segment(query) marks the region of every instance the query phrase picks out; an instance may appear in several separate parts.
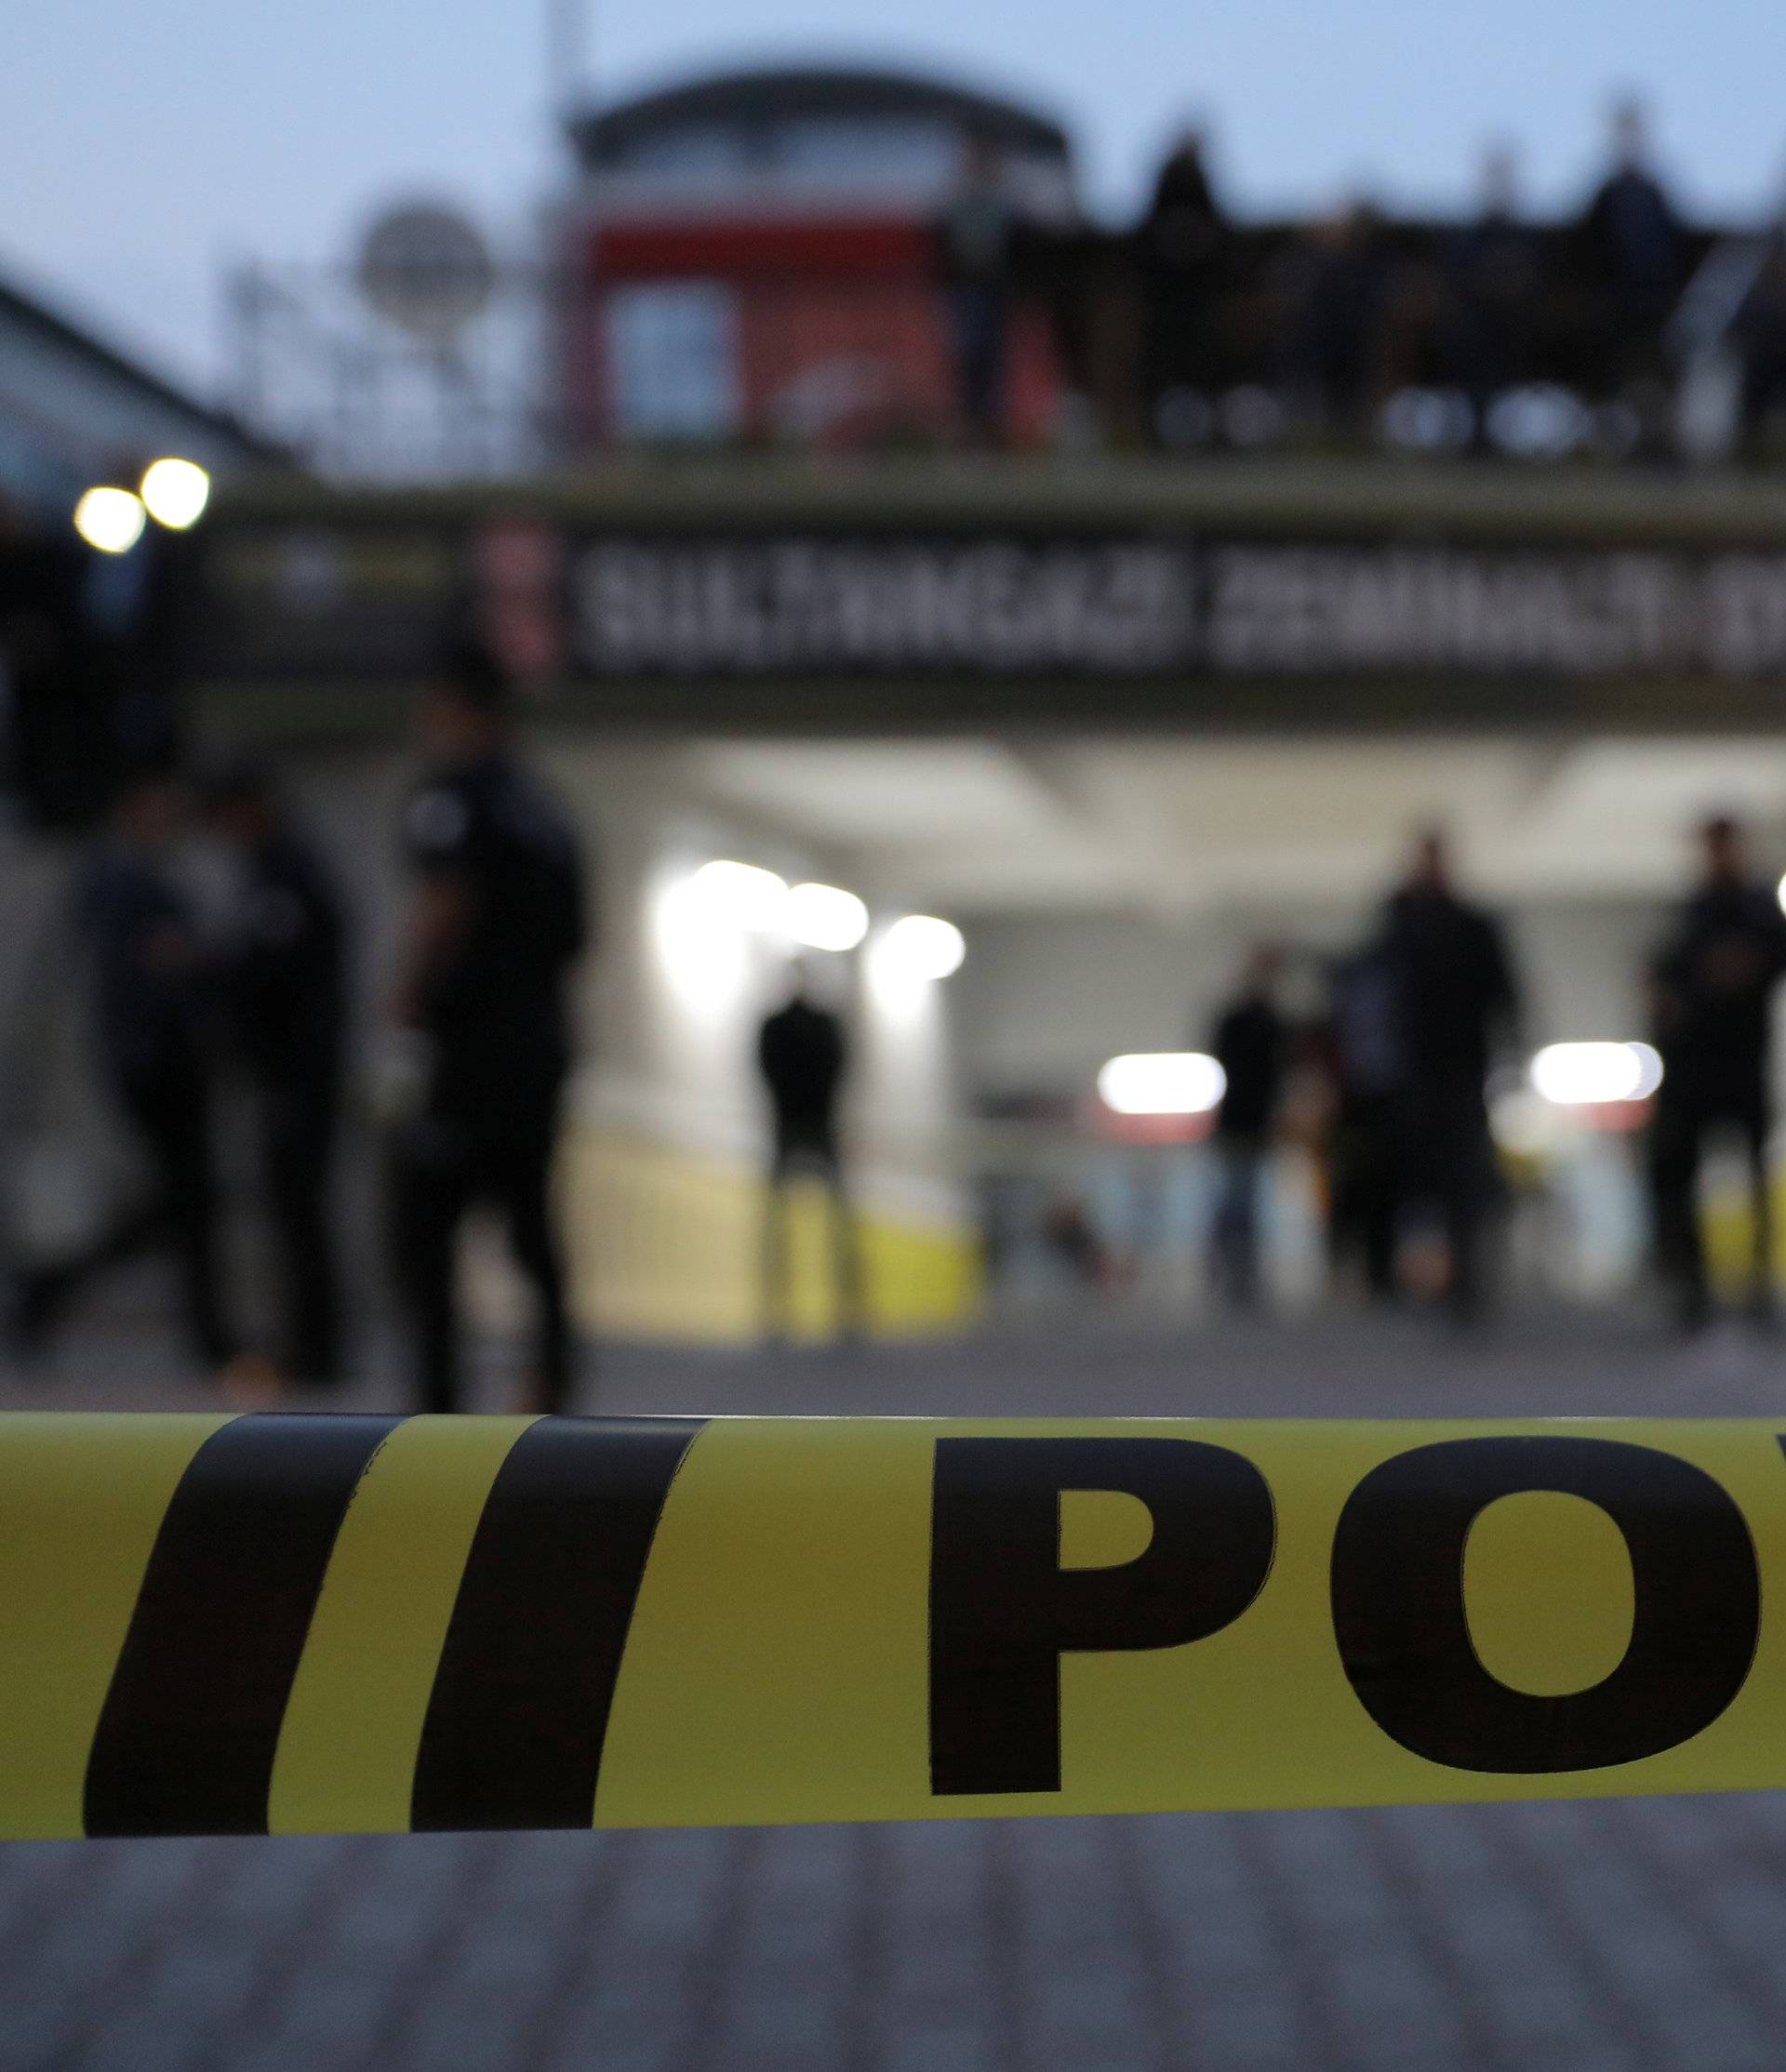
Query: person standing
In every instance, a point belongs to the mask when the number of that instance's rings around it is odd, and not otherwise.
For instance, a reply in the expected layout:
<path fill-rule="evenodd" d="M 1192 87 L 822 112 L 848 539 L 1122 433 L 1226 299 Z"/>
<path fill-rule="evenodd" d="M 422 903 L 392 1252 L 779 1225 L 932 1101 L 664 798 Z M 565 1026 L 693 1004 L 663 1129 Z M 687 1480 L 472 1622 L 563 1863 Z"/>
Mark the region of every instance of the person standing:
<path fill-rule="evenodd" d="M 1322 1041 L 1332 1088 L 1333 1111 L 1329 1155 L 1331 1197 L 1328 1226 L 1329 1255 L 1337 1268 L 1361 1265 L 1366 1293 L 1372 1302 L 1393 1303 L 1399 1292 L 1396 1271 L 1403 1192 L 1404 1150 L 1400 1117 L 1406 1077 L 1402 1020 L 1395 967 L 1380 932 L 1331 967 L 1328 977 L 1329 1009 Z"/>
<path fill-rule="evenodd" d="M 1751 1301 L 1757 1317 L 1766 1318 L 1772 1308 L 1772 1234 L 1766 1156 L 1773 1114 L 1768 1075 L 1775 988 L 1786 971 L 1786 920 L 1771 889 L 1751 879 L 1742 830 L 1734 819 L 1719 815 L 1700 828 L 1703 876 L 1654 959 L 1650 970 L 1654 1041 L 1663 1066 L 1650 1137 L 1650 1172 L 1658 1262 L 1684 1328 L 1695 1331 L 1710 1320 L 1710 1300 L 1698 1202 L 1699 1166 L 1707 1137 L 1722 1130 L 1739 1138 L 1746 1159 L 1752 1204 Z"/>
<path fill-rule="evenodd" d="M 968 445 L 994 449 L 1005 443 L 1013 279 L 1019 228 L 1018 215 L 1007 193 L 1002 155 L 992 141 L 976 136 L 964 145 L 957 185 L 936 227 L 937 251 L 945 291 L 959 419 Z"/>
<path fill-rule="evenodd" d="M 1213 1229 L 1213 1259 L 1218 1282 L 1237 1308 L 1254 1308 L 1259 1302 L 1260 1201 L 1272 1140 L 1290 1061 L 1290 1029 L 1276 1002 L 1283 958 L 1275 945 L 1259 944 L 1250 953 L 1238 992 L 1219 1015 L 1209 1045 L 1226 1078 L 1216 1127 L 1216 1147 L 1221 1168 L 1221 1188 Z"/>
<path fill-rule="evenodd" d="M 1486 150 L 1482 162 L 1480 207 L 1473 220 L 1448 241 L 1447 270 L 1452 300 L 1449 357 L 1453 376 L 1471 401 L 1473 452 L 1490 450 L 1490 418 L 1496 397 L 1526 378 L 1539 272 L 1538 244 L 1529 226 L 1520 219 L 1515 158 L 1506 146 Z"/>
<path fill-rule="evenodd" d="M 1172 407 L 1175 395 L 1208 388 L 1220 367 L 1212 322 L 1229 247 L 1230 228 L 1209 179 L 1203 133 L 1192 129 L 1180 137 L 1161 167 L 1146 216 L 1139 226 L 1137 240 L 1143 301 L 1142 382 L 1151 431 L 1162 444 L 1172 445 Z"/>
<path fill-rule="evenodd" d="M 255 1101 L 262 1173 L 275 1244 L 283 1314 L 281 1354 L 289 1379 L 313 1385 L 330 1385 L 341 1379 L 343 1319 L 331 1191 L 340 1116 L 347 1008 L 346 920 L 337 883 L 317 848 L 281 801 L 268 771 L 241 759 L 212 771 L 202 788 L 208 825 L 234 862 L 236 883 L 217 962 L 230 1029 Z"/>
<path fill-rule="evenodd" d="M 1615 384 L 1655 407 L 1650 392 L 1662 380 L 1664 328 L 1683 285 L 1686 255 L 1682 228 L 1674 203 L 1652 167 L 1646 112 L 1638 100 L 1625 98 L 1612 108 L 1612 166 L 1592 198 L 1580 227 L 1582 256 L 1604 298 L 1606 326 L 1606 352 Z"/>
<path fill-rule="evenodd" d="M 1312 228 L 1301 257 L 1299 306 L 1291 332 L 1292 379 L 1326 432 L 1351 438 L 1364 431 L 1380 383 L 1384 319 L 1390 295 L 1391 267 L 1379 213 L 1374 204 L 1361 198 Z"/>
<path fill-rule="evenodd" d="M 863 1324 L 860 1256 L 841 1146 L 838 1108 L 848 1064 L 847 1046 L 840 1016 L 813 999 L 806 968 L 797 963 L 791 972 L 787 999 L 760 1024 L 756 1048 L 757 1065 L 771 1109 L 772 1141 L 764 1228 L 762 1269 L 764 1310 L 767 1333 L 774 1337 L 787 1313 L 789 1227 L 792 1185 L 804 1175 L 818 1179 L 826 1193 L 834 1298 L 843 1335 L 858 1336 Z"/>
<path fill-rule="evenodd" d="M 429 1060 L 417 1108 L 399 1133 L 395 1160 L 396 1234 L 400 1275 L 411 1312 L 420 1399 L 431 1413 L 460 1407 L 460 1334 L 454 1282 L 458 1231 L 470 1206 L 486 1202 L 502 1212 L 510 1247 L 538 1302 L 530 1405 L 550 1413 L 566 1408 L 573 1378 L 565 1275 L 549 1195 L 562 1092 L 572 1058 L 566 982 L 587 942 L 584 867 L 578 838 L 562 808 L 519 762 L 513 747 L 510 683 L 498 664 L 480 650 L 467 650 L 427 690 L 420 710 L 420 737 L 432 768 L 409 802 L 404 830 L 416 884 L 393 1010 L 397 1026 L 421 1039 Z"/>
<path fill-rule="evenodd" d="M 1484 1303 L 1484 1233 L 1498 1187 L 1485 1086 L 1493 1055 L 1514 1032 L 1518 1017 L 1517 988 L 1499 924 L 1486 912 L 1459 897 L 1453 886 L 1447 842 L 1441 831 L 1430 829 L 1419 837 L 1410 875 L 1386 904 L 1381 939 L 1399 1024 L 1402 1073 L 1399 1101 L 1405 1200 L 1436 1215 L 1449 1253 L 1446 1303 L 1459 1323 L 1475 1322 Z"/>
<path fill-rule="evenodd" d="M 171 774 L 157 768 L 127 777 L 110 810 L 106 835 L 87 865 L 76 892 L 73 923 L 88 956 L 95 1047 L 106 1084 L 150 1172 L 151 1194 L 76 1255 L 36 1269 L 21 1281 L 14 1321 L 16 1343 L 28 1357 L 43 1352 L 75 1294 L 100 1272 L 144 1251 L 167 1248 L 177 1263 L 182 1324 L 194 1360 L 231 1385 L 252 1381 L 226 1316 L 219 1250 L 218 1195 L 212 1122 L 213 1070 L 205 973 L 192 906 L 170 860 L 185 808 L 182 790 Z"/>
<path fill-rule="evenodd" d="M 1786 222 L 1777 223 L 1766 241 L 1754 277 L 1730 325 L 1729 341 L 1736 349 L 1741 371 L 1739 399 L 1738 446 L 1744 458 L 1758 460 L 1766 457 L 1769 419 L 1786 398 Z"/>

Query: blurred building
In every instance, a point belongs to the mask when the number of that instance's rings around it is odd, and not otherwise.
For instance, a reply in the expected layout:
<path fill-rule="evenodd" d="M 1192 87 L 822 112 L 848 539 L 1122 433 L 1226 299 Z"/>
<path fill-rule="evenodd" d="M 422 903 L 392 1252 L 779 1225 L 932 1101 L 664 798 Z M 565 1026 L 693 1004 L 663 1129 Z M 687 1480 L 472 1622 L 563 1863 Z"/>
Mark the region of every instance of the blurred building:
<path fill-rule="evenodd" d="M 933 229 L 973 145 L 997 153 L 1012 202 L 1034 221 L 1066 222 L 1076 206 L 1070 147 L 1064 129 L 1043 113 L 935 79 L 885 71 L 783 69 L 716 75 L 588 113 L 571 125 L 580 173 L 565 221 L 567 422 L 576 447 L 627 442 L 927 435 L 950 418 L 951 393 Z M 1045 327 L 1032 312 L 1015 339 L 1013 415 L 1018 426 L 1037 430 L 1050 418 L 1056 379 Z"/>
<path fill-rule="evenodd" d="M 0 791 L 33 823 L 77 826 L 100 805 L 117 742 L 112 722 L 117 699 L 130 690 L 153 695 L 172 684 L 175 536 L 152 524 L 132 498 L 150 464 L 167 458 L 191 463 L 223 481 L 269 464 L 276 451 L 270 444 L 16 286 L 0 280 Z M 125 529 L 140 528 L 140 544 L 128 553 L 100 551 L 78 537 L 73 521 L 78 501 L 95 487 L 121 492 Z"/>
<path fill-rule="evenodd" d="M 134 482 L 146 462 L 163 455 L 185 457 L 222 478 L 267 462 L 274 449 L 231 415 L 216 410 L 19 287 L 0 279 L 0 496 L 17 521 L 63 534 L 75 500 L 87 487 L 123 477 Z"/>

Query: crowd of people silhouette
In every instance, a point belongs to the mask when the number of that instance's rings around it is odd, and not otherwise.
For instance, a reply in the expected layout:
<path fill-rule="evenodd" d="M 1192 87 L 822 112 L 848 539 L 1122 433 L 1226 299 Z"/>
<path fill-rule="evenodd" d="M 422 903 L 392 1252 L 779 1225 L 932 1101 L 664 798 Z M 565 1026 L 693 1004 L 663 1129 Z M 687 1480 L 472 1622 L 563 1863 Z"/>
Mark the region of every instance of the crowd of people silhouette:
<path fill-rule="evenodd" d="M 20 1268 L 11 1316 L 16 1351 L 41 1354 L 88 1282 L 144 1249 L 169 1255 L 190 1356 L 244 1401 L 340 1383 L 356 1365 L 337 1169 L 347 1087 L 354 913 L 339 871 L 263 764 L 237 756 L 187 777 L 156 756 L 124 782 L 79 873 L 69 917 L 87 983 L 92 1047 L 112 1108 L 151 1180 L 146 1194 L 76 1248 Z M 468 1210 L 496 1210 L 535 1308 L 522 1401 L 553 1411 L 574 1401 L 577 1360 L 552 1179 L 565 1091 L 577 1056 L 571 983 L 590 945 L 588 867 L 573 821 L 518 750 L 508 679 L 483 651 L 463 650 L 437 673 L 417 707 L 421 768 L 400 830 L 410 891 L 380 1010 L 394 1070 L 383 1116 L 392 1289 L 406 1329 L 414 1399 L 437 1412 L 466 1401 L 455 1257 Z M 1226 1088 L 1212 1134 L 1211 1286 L 1240 1308 L 1265 1300 L 1261 1206 L 1296 1084 L 1319 1083 L 1317 1146 L 1335 1276 L 1386 1302 L 1409 1294 L 1408 1233 L 1421 1231 L 1443 1265 L 1421 1284 L 1463 1326 L 1490 1306 L 1502 1176 L 1487 1101 L 1494 1074 L 1522 1061 L 1521 983 L 1503 924 L 1459 889 L 1446 831 L 1430 827 L 1357 947 L 1318 959 L 1319 1013 L 1286 1007 L 1286 946 L 1260 942 L 1206 1037 Z M 1786 913 L 1752 868 L 1742 828 L 1724 815 L 1703 824 L 1701 876 L 1641 975 L 1660 1071 L 1645 1139 L 1655 1273 L 1683 1330 L 1713 1316 L 1699 1201 L 1706 1147 L 1726 1136 L 1741 1147 L 1753 1205 L 1749 1308 L 1771 1315 L 1771 1000 L 1786 967 Z M 833 1314 L 840 1335 L 860 1337 L 871 1313 L 847 1156 L 850 1045 L 846 1016 L 797 961 L 756 1028 L 753 1057 L 767 1145 L 760 1263 L 762 1327 L 773 1337 L 792 1329 L 790 1205 L 796 1182 L 817 1181 L 826 1210 Z M 277 1293 L 275 1329 L 246 1332 L 227 1269 L 215 1098 L 224 1073 L 245 1092 Z M 1048 1240 L 1080 1270 L 1100 1252 L 1092 1222 L 1056 1204 Z M 224 863 L 227 891 L 201 903 L 179 865 L 191 835 Z"/>
<path fill-rule="evenodd" d="M 1786 394 L 1786 238 L 1777 225 L 1749 235 L 1696 224 L 1658 162 L 1644 105 L 1624 98 L 1611 107 L 1605 173 L 1572 214 L 1542 221 L 1524 205 L 1517 155 L 1502 142 L 1483 150 L 1474 212 L 1457 223 L 1395 218 L 1365 192 L 1308 223 L 1243 222 L 1222 200 L 1203 131 L 1185 131 L 1163 162 L 1143 216 L 1112 240 L 1031 217 L 986 148 L 965 152 L 957 190 L 937 223 L 938 266 L 948 291 L 960 429 L 970 445 L 996 444 L 1003 434 L 1013 313 L 1025 299 L 1046 307 L 1068 386 L 1096 397 L 1129 435 L 1166 450 L 1258 445 L 1295 433 L 1354 443 L 1373 434 L 1392 396 L 1418 398 L 1395 421 L 1413 443 L 1481 453 L 1545 445 L 1529 404 L 1535 388 L 1579 401 L 1606 454 L 1659 457 L 1673 448 L 1676 392 L 1694 350 L 1716 344 L 1737 369 L 1736 439 L 1741 451 L 1760 456 Z"/>

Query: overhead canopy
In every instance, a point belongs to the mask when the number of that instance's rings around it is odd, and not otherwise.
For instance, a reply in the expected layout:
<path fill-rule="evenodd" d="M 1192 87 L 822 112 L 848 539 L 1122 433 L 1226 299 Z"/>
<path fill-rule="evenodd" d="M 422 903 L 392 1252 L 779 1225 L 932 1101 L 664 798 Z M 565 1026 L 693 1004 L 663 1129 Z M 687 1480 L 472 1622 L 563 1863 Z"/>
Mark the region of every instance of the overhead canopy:
<path fill-rule="evenodd" d="M 896 887 L 900 897 L 956 916 L 1123 910 L 1167 916 L 1235 907 L 1349 910 L 1376 897 L 1402 863 L 1413 830 L 1441 821 L 1458 843 L 1473 883 L 1503 901 L 1671 896 L 1688 867 L 1688 834 L 1711 810 L 1737 811 L 1774 845 L 1786 831 L 1786 739 L 1762 738 L 1580 739 L 1568 745 L 1407 739 L 1171 740 L 1085 737 L 1035 742 L 703 740 L 688 744 L 675 766 L 687 790 L 726 814 L 845 858 L 863 883 Z"/>

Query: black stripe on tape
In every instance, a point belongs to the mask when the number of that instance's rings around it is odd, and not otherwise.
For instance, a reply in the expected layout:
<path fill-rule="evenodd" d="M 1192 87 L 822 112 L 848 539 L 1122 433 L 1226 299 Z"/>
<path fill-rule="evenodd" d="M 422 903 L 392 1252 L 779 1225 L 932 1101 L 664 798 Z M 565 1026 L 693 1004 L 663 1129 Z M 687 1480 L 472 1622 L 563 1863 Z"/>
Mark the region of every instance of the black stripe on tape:
<path fill-rule="evenodd" d="M 163 1519 L 90 1749 L 85 1789 L 86 1828 L 93 1837 L 265 1833 L 270 1781 L 286 1706 L 338 1532 L 363 1473 L 399 1419 L 369 1416 L 269 1415 L 238 1418 L 207 1438 L 183 1473 Z"/>
<path fill-rule="evenodd" d="M 603 1743 L 627 1636 L 651 1543 L 672 1481 L 704 1419 L 667 1418 L 544 1418 L 528 1427 L 503 1461 L 481 1515 L 455 1604 L 420 1738 L 412 1800 L 415 1830 L 580 1827 L 591 1826 Z"/>

